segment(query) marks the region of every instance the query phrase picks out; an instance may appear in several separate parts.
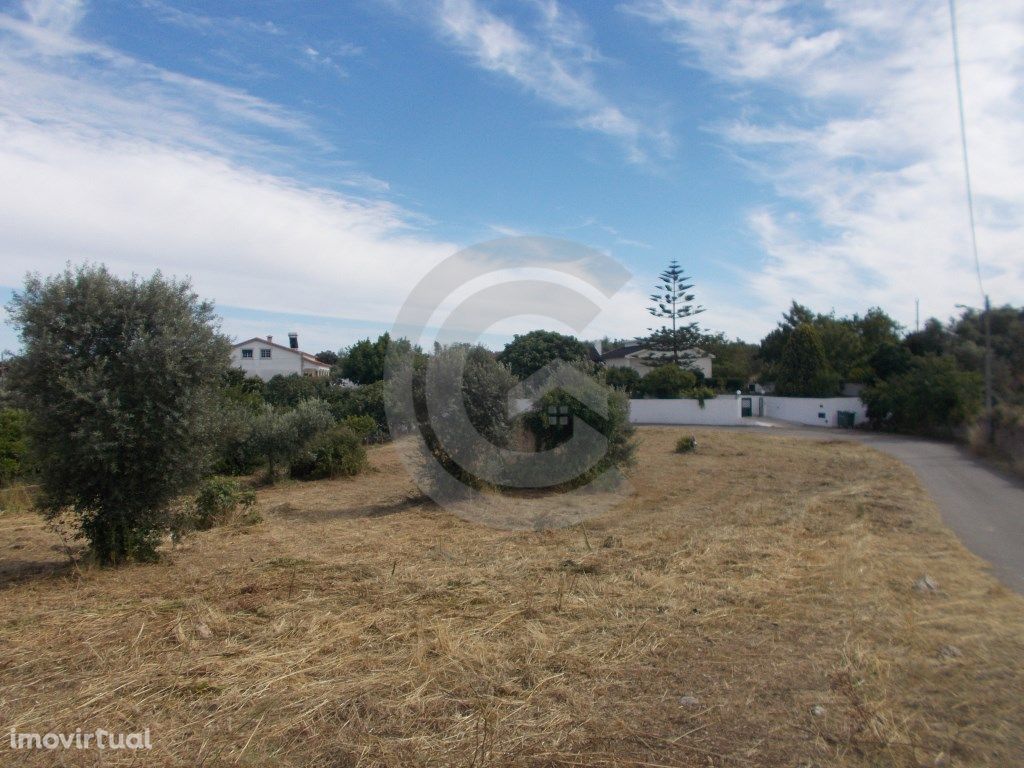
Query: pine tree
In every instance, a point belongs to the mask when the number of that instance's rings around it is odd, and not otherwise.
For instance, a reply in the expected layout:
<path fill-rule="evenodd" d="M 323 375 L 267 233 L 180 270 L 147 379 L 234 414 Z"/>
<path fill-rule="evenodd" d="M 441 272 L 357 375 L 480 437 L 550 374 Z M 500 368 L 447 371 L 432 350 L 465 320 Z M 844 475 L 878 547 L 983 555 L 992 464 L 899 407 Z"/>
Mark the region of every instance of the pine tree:
<path fill-rule="evenodd" d="M 650 329 L 651 335 L 645 340 L 648 347 L 661 352 L 671 352 L 673 363 L 679 365 L 680 353 L 695 346 L 700 342 L 701 331 L 697 321 L 683 322 L 706 310 L 701 306 L 693 304 L 695 296 L 688 291 L 694 286 L 676 260 L 672 260 L 666 270 L 659 275 L 659 282 L 650 298 L 652 305 L 647 309 L 652 316 L 670 321 L 660 328 Z"/>

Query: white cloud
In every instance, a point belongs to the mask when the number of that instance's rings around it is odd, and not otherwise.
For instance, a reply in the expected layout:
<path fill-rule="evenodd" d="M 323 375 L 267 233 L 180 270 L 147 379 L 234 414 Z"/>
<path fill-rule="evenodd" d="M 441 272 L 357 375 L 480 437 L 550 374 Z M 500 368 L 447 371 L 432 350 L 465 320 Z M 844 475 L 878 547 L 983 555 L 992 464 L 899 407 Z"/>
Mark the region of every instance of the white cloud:
<path fill-rule="evenodd" d="M 252 312 L 229 312 L 226 331 L 247 336 L 296 330 L 315 348 L 336 346 L 389 325 L 417 280 L 457 247 L 423 232 L 421 216 L 385 200 L 313 186 L 264 169 L 281 165 L 289 152 L 321 149 L 316 132 L 299 116 L 249 94 L 158 68 L 77 36 L 70 21 L 36 23 L 33 19 L 57 19 L 53 10 L 26 19 L 0 16 L 0 285 L 19 286 L 27 271 L 56 272 L 67 263 L 101 262 L 120 275 L 153 273 L 191 277 L 199 294 L 221 305 L 283 315 L 265 321 L 289 327 L 262 327 Z M 387 183 L 355 171 L 338 184 L 377 194 L 387 193 Z M 510 330 L 528 330 L 528 325 L 510 323 Z M 301 324 L 290 321 L 293 315 L 308 316 Z"/>
<path fill-rule="evenodd" d="M 162 272 L 193 278 L 198 292 L 222 304 L 271 311 L 388 322 L 415 279 L 454 248 L 419 231 L 416 215 L 388 202 L 310 186 L 257 168 L 284 166 L 283 158 L 298 145 L 304 152 L 324 148 L 304 119 L 244 92 L 158 68 L 74 35 L 74 14 L 53 4 L 37 3 L 26 8 L 28 20 L 0 15 L 0 285 L 19 286 L 26 271 L 54 272 L 68 262 L 101 261 L 120 274 Z M 346 182 L 377 193 L 387 191 L 386 183 L 355 172 Z"/>
<path fill-rule="evenodd" d="M 921 296 L 923 313 L 947 316 L 956 302 L 979 302 L 969 245 L 959 141 L 948 10 L 946 3 L 829 2 L 809 13 L 804 5 L 788 2 L 638 0 L 625 8 L 655 24 L 680 48 L 688 65 L 699 67 L 734 88 L 739 106 L 735 118 L 710 127 L 725 137 L 760 178 L 774 185 L 778 201 L 750 213 L 749 224 L 766 255 L 763 266 L 750 272 L 745 286 L 777 311 L 793 297 L 821 308 L 849 312 L 880 303 L 909 324 L 915 297 Z M 1024 227 L 1024 75 L 1024 5 L 987 0 L 961 5 L 959 17 L 968 131 L 979 225 L 978 236 L 987 287 L 995 302 L 1019 301 L 1024 291 L 1024 261 L 1020 255 L 1019 233 Z"/>
<path fill-rule="evenodd" d="M 63 34 L 69 33 L 76 27 L 84 12 L 84 4 L 79 0 L 30 0 L 24 4 L 25 12 L 35 26 Z"/>
<path fill-rule="evenodd" d="M 782 13 L 789 3 L 778 0 L 719 2 L 712 0 L 639 0 L 622 8 L 627 12 L 667 28 L 670 38 L 697 52 L 703 67 L 721 76 L 736 79 L 766 80 L 780 77 L 793 78 L 836 50 L 843 39 L 842 33 L 837 29 L 816 30 L 810 22 Z"/>
<path fill-rule="evenodd" d="M 669 148 L 670 138 L 666 131 L 629 113 L 615 103 L 596 86 L 593 65 L 601 59 L 600 54 L 587 40 L 585 25 L 553 0 L 538 0 L 530 5 L 538 17 L 537 23 L 528 31 L 484 8 L 475 0 L 440 0 L 435 6 L 434 22 L 443 38 L 468 56 L 481 68 L 507 77 L 538 98 L 570 113 L 575 127 L 607 135 L 622 143 L 630 160 L 639 163 L 649 159 L 651 151 L 662 154 Z"/>

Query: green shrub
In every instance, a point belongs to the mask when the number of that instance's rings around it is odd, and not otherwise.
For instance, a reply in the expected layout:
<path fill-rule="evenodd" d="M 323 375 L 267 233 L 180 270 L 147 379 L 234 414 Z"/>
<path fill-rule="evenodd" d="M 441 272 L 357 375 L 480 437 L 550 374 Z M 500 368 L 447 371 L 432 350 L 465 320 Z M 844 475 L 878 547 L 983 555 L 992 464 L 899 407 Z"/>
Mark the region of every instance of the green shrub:
<path fill-rule="evenodd" d="M 679 438 L 676 444 L 675 451 L 678 453 L 688 453 L 696 451 L 697 447 L 697 442 L 695 436 L 691 435 L 687 435 Z"/>
<path fill-rule="evenodd" d="M 172 534 L 177 540 L 189 532 L 207 530 L 235 519 L 246 524 L 253 524 L 260 521 L 258 513 L 253 510 L 256 499 L 255 492 L 251 489 L 241 487 L 236 479 L 222 476 L 212 476 L 203 481 L 196 496 L 179 514 L 172 528 Z"/>
<path fill-rule="evenodd" d="M 687 390 L 692 390 L 697 384 L 697 377 L 692 371 L 684 370 L 673 364 L 666 364 L 656 368 L 646 375 L 636 387 L 636 391 L 644 397 L 664 399 L 682 398 Z"/>
<path fill-rule="evenodd" d="M 364 442 L 379 432 L 379 428 L 375 419 L 366 413 L 361 415 L 353 415 L 345 417 L 340 423 L 344 426 L 350 429 Z"/>
<path fill-rule="evenodd" d="M 475 462 L 477 455 L 467 455 L 465 450 L 478 436 L 493 446 L 507 449 L 512 439 L 512 426 L 508 414 L 508 393 L 517 382 L 507 367 L 498 362 L 490 351 L 480 346 L 458 344 L 448 347 L 438 347 L 430 359 L 411 354 L 393 360 L 388 387 L 389 406 L 397 423 L 418 429 L 432 458 L 424 457 L 422 482 L 437 490 L 447 482 L 445 475 L 455 478 L 465 487 L 485 488 L 501 469 Z M 464 412 L 468 424 L 457 423 L 456 432 L 464 428 L 474 431 L 467 441 L 465 433 L 453 438 L 453 433 L 444 431 L 454 423 L 440 416 Z M 428 370 L 436 395 L 436 401 L 428 402 L 427 390 Z"/>
<path fill-rule="evenodd" d="M 200 531 L 224 522 L 240 509 L 247 510 L 254 505 L 256 498 L 254 490 L 241 488 L 235 479 L 215 476 L 207 479 L 200 488 L 195 500 L 196 517 Z"/>
<path fill-rule="evenodd" d="M 629 367 L 610 367 L 605 369 L 604 374 L 605 383 L 610 386 L 624 391 L 631 396 L 636 391 L 640 384 L 641 380 L 640 374 L 634 369 Z"/>
<path fill-rule="evenodd" d="M 706 399 L 713 399 L 717 396 L 715 390 L 705 386 L 699 386 L 685 394 L 687 397 L 697 399 L 701 408 L 704 408 Z"/>
<path fill-rule="evenodd" d="M 367 416 L 373 419 L 378 433 L 385 435 L 389 434 L 389 430 L 385 405 L 385 382 L 378 381 L 373 383 L 352 388 L 335 387 L 332 391 L 329 402 L 331 412 L 336 421 L 340 422 L 352 416 Z"/>
<path fill-rule="evenodd" d="M 912 358 L 908 370 L 885 381 L 876 382 L 863 390 L 861 397 L 867 406 L 867 415 L 875 426 L 905 432 L 942 436 L 952 436 L 979 412 L 982 400 L 982 382 L 979 374 L 960 370 L 952 357 L 928 355 Z"/>
<path fill-rule="evenodd" d="M 290 473 L 293 478 L 308 480 L 334 478 L 342 476 L 354 476 L 363 470 L 367 463 L 366 451 L 358 434 L 347 425 L 338 425 L 328 432 L 313 440 L 309 447 L 292 463 Z"/>
<path fill-rule="evenodd" d="M 212 469 L 214 473 L 221 475 L 249 475 L 261 465 L 263 458 L 253 439 L 254 428 L 263 410 L 263 406 L 259 406 L 254 409 L 251 404 L 245 404 L 226 400 L 214 419 L 214 429 L 218 438 L 217 457 Z"/>
<path fill-rule="evenodd" d="M 28 472 L 28 440 L 26 432 L 26 425 L 27 415 L 24 411 L 16 409 L 2 409 L 0 413 L 0 487 L 6 487 Z"/>
<path fill-rule="evenodd" d="M 334 420 L 327 405 L 322 400 L 313 399 L 300 402 L 294 409 L 275 409 L 269 406 L 256 420 L 251 434 L 252 449 L 266 460 L 267 478 L 271 483 L 275 480 L 278 468 L 289 468 L 293 463 L 302 459 L 307 449 L 317 437 L 334 426 Z"/>
<path fill-rule="evenodd" d="M 587 345 L 574 337 L 551 331 L 535 330 L 523 335 L 517 334 L 498 356 L 498 361 L 508 367 L 512 374 L 520 380 L 524 380 L 555 361 L 586 363 L 589 359 Z"/>

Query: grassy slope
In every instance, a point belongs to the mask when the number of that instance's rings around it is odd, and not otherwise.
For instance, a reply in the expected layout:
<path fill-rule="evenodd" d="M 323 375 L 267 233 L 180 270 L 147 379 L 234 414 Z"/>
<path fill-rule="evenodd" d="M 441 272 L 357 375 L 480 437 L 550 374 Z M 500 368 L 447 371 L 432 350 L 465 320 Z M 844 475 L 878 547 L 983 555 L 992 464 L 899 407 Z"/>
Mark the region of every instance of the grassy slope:
<path fill-rule="evenodd" d="M 1024 601 L 996 584 L 945 529 L 913 476 L 897 462 L 852 443 L 810 443 L 739 432 L 697 431 L 699 453 L 682 457 L 671 452 L 681 429 L 642 429 L 639 466 L 630 477 L 640 493 L 616 511 L 573 530 L 511 533 L 476 527 L 419 500 L 388 445 L 372 451 L 375 472 L 353 480 L 289 485 L 260 493 L 264 524 L 215 530 L 193 538 L 162 564 L 107 571 L 62 566 L 59 541 L 30 516 L 0 515 L 0 735 L 0 764 L 8 760 L 6 731 L 138 730 L 150 726 L 155 746 L 146 765 L 852 765 L 1011 765 L 1024 761 Z M 63 764 L 99 765 L 95 752 L 62 753 Z M 940 584 L 938 592 L 918 592 L 913 582 L 926 572 Z M 54 754 L 22 754 L 24 765 L 52 765 Z M 132 755 L 107 752 L 102 765 L 130 764 Z"/>

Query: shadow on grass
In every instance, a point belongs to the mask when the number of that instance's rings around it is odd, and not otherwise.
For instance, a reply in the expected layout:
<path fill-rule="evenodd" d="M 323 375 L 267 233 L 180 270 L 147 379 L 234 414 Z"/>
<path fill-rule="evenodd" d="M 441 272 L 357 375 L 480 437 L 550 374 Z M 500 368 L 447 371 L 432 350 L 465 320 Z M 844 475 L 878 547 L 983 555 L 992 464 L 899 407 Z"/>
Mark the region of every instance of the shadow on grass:
<path fill-rule="evenodd" d="M 77 574 L 79 567 L 77 561 L 73 562 L 65 555 L 57 559 L 10 559 L 0 560 L 0 591 L 10 588 L 29 581 L 39 581 L 54 578 L 61 578 Z"/>
<path fill-rule="evenodd" d="M 311 509 L 299 507 L 294 504 L 287 502 L 271 507 L 268 511 L 273 515 L 287 519 L 308 522 L 320 522 L 328 520 L 338 520 L 382 517 L 403 512 L 418 507 L 425 509 L 435 507 L 434 503 L 427 495 L 409 495 L 387 500 L 368 506 L 353 508 L 349 507 L 334 509 Z"/>

